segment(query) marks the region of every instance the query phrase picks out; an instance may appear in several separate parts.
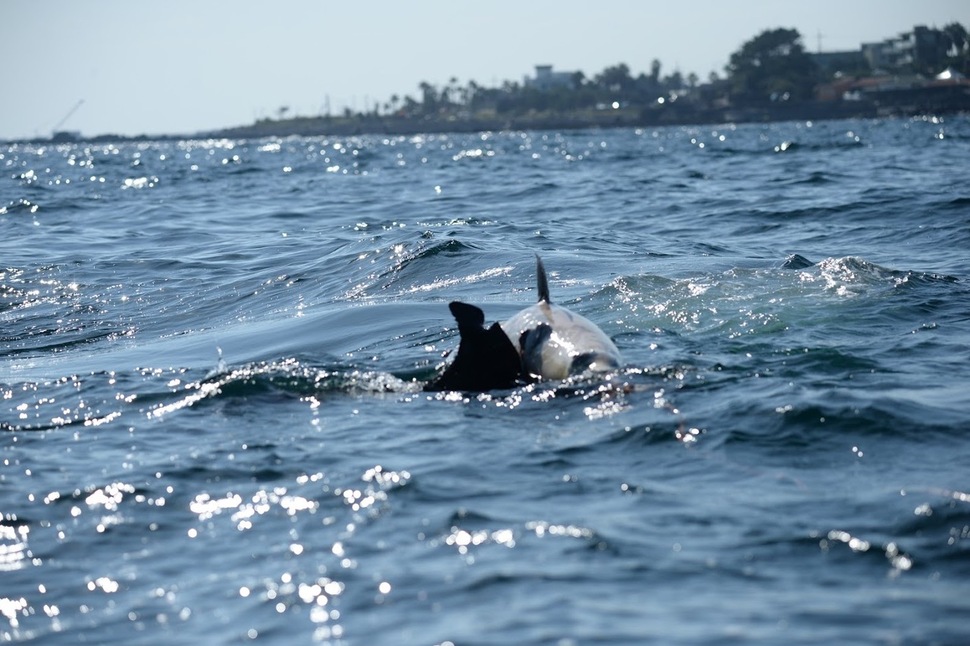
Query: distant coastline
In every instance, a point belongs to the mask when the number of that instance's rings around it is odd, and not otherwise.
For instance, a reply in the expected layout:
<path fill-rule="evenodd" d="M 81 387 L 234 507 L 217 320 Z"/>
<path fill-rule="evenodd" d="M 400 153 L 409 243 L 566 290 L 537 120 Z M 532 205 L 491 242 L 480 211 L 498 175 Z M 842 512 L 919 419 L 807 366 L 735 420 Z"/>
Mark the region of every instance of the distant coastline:
<path fill-rule="evenodd" d="M 757 107 L 699 109 L 691 106 L 674 106 L 640 109 L 627 108 L 509 115 L 396 117 L 373 115 L 357 115 L 349 117 L 321 117 L 272 120 L 264 119 L 250 125 L 227 128 L 206 133 L 205 137 L 244 139 L 295 136 L 406 135 L 518 130 L 572 130 L 606 128 L 637 128 L 734 123 L 801 121 L 818 121 L 855 118 L 908 117 L 928 115 L 940 116 L 970 112 L 970 90 L 929 95 L 918 93 L 903 93 L 892 101 L 816 102 Z"/>
<path fill-rule="evenodd" d="M 502 116 L 493 114 L 457 116 L 453 115 L 407 117 L 379 115 L 300 117 L 284 119 L 263 119 L 251 124 L 194 133 L 125 136 L 116 134 L 84 136 L 79 133 L 61 133 L 59 137 L 13 140 L 5 143 L 56 144 L 60 143 L 208 139 L 254 139 L 295 136 L 346 136 L 369 135 L 406 136 L 410 135 L 519 130 L 576 130 L 606 128 L 639 128 L 736 123 L 799 121 L 818 121 L 855 118 L 864 119 L 891 117 L 942 116 L 970 112 L 970 92 L 962 87 L 960 92 L 926 93 L 902 93 L 892 101 L 814 102 L 757 107 L 699 109 L 692 106 L 672 106 L 641 109 L 626 108 L 564 112 L 536 112 L 528 114 Z"/>

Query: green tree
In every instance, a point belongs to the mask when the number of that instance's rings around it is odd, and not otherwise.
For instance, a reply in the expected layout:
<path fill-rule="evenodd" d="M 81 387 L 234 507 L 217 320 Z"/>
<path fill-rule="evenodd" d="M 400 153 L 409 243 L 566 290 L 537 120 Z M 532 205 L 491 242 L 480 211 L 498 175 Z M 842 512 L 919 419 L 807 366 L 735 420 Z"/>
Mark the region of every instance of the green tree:
<path fill-rule="evenodd" d="M 622 92 L 628 90 L 633 84 L 633 80 L 630 74 L 629 68 L 624 62 L 617 65 L 605 68 L 595 79 L 597 84 L 604 89 Z"/>
<path fill-rule="evenodd" d="M 676 70 L 664 79 L 663 79 L 662 83 L 668 90 L 678 90 L 684 88 L 684 81 L 682 73 L 678 70 Z"/>
<path fill-rule="evenodd" d="M 404 104 L 402 109 L 407 116 L 415 116 L 421 113 L 421 104 L 410 95 L 406 95 L 403 100 Z"/>
<path fill-rule="evenodd" d="M 804 100 L 811 99 L 818 72 L 816 66 L 804 49 L 799 32 L 794 29 L 779 29 L 767 30 L 743 44 L 739 50 L 732 54 L 726 67 L 733 97 L 741 103 L 761 103 L 777 99 Z"/>

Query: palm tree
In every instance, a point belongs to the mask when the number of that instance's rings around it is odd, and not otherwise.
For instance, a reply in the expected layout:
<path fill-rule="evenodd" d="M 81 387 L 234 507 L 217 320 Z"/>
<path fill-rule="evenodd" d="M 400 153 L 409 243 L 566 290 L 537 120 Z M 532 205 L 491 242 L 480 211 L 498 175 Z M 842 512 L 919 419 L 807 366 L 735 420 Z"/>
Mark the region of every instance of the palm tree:
<path fill-rule="evenodd" d="M 448 84 L 442 93 L 442 100 L 446 107 L 450 106 L 454 100 L 455 95 L 458 93 L 458 78 L 453 76 L 449 80 Z"/>
<path fill-rule="evenodd" d="M 438 102 L 438 93 L 435 86 L 423 80 L 419 85 L 422 97 L 422 112 L 425 114 L 432 114 L 437 112 Z"/>
<path fill-rule="evenodd" d="M 948 59 L 951 59 L 959 70 L 964 73 L 970 73 L 970 36 L 965 28 L 962 24 L 955 22 L 942 27 L 945 37 L 949 43 L 947 54 Z"/>
<path fill-rule="evenodd" d="M 467 108 L 471 109 L 475 99 L 476 94 L 480 91 L 480 86 L 473 80 L 469 80 L 464 90 L 464 103 Z"/>

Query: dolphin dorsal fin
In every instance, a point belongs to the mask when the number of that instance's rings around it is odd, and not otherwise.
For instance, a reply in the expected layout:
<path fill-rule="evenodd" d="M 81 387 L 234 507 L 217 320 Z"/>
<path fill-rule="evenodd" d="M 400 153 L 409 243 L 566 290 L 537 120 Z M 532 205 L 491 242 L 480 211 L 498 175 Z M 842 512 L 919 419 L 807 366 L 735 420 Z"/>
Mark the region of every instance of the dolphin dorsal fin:
<path fill-rule="evenodd" d="M 539 302 L 551 303 L 547 277 L 545 269 L 541 259 L 537 253 L 536 255 L 536 264 L 537 282 L 538 298 Z"/>

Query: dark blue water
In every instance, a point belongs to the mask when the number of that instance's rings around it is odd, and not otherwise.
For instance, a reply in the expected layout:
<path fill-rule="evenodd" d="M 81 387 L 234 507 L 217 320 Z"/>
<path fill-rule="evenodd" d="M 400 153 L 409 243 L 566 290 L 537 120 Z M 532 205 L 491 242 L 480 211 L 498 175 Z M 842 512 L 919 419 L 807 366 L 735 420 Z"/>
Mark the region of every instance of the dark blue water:
<path fill-rule="evenodd" d="M 806 644 L 961 644 L 970 634 L 970 119 L 955 118 L 541 133 L 6 146 L 0 160 L 0 641 L 118 644 L 206 643 L 481 644 L 509 643 Z M 534 253 L 549 269 L 553 298 L 601 325 L 625 355 L 626 367 L 606 377 L 467 396 L 419 392 L 457 338 L 446 302 L 466 299 L 497 321 L 534 302 Z"/>

